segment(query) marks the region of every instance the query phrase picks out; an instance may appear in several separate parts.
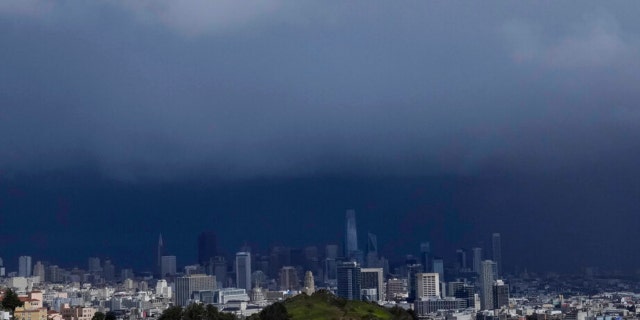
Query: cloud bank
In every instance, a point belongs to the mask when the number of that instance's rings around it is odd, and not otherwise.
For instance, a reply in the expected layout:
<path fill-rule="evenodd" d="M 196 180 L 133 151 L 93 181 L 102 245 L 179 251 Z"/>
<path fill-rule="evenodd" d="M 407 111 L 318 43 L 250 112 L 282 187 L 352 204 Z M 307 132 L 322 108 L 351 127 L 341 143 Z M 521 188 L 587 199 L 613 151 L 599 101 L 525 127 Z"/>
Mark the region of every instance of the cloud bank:
<path fill-rule="evenodd" d="M 628 174 L 638 159 L 639 82 L 640 68 L 637 61 L 640 28 L 634 6 L 588 2 L 578 10 L 563 3 L 498 3 L 494 5 L 408 2 L 400 6 L 383 2 L 351 2 L 347 3 L 258 1 L 252 3 L 231 1 L 52 2 L 34 1 L 3 1 L 0 5 L 0 40 L 4 44 L 0 56 L 0 167 L 6 173 L 27 173 L 90 167 L 117 179 L 174 178 L 208 175 L 225 177 L 288 176 L 345 172 L 382 175 L 449 174 L 474 174 L 496 170 L 538 173 L 597 167 Z"/>

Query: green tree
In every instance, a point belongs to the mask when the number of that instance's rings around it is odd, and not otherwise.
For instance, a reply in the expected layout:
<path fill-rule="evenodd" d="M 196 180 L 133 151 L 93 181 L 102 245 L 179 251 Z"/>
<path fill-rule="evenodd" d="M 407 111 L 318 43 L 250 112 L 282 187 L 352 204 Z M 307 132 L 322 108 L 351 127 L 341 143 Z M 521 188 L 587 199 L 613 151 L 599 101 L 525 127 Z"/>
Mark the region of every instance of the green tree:
<path fill-rule="evenodd" d="M 232 313 L 222 312 L 220 314 L 219 312 L 218 319 L 216 320 L 236 320 L 238 319 L 235 314 Z"/>
<path fill-rule="evenodd" d="M 204 320 L 236 320 L 238 319 L 235 314 L 226 312 L 219 312 L 219 310 L 214 306 L 209 304 L 205 306 Z"/>
<path fill-rule="evenodd" d="M 214 306 L 210 304 L 208 304 L 205 308 L 205 319 L 208 320 L 219 320 L 220 318 L 220 314 L 217 308 Z"/>
<path fill-rule="evenodd" d="M 2 308 L 10 311 L 13 312 L 15 311 L 16 307 L 22 307 L 24 303 L 20 301 L 17 294 L 11 289 L 7 289 L 5 292 L 4 297 L 2 301 Z"/>
<path fill-rule="evenodd" d="M 110 311 L 106 313 L 104 320 L 116 320 L 116 314 L 114 312 Z"/>
<path fill-rule="evenodd" d="M 102 312 L 96 312 L 92 318 L 92 320 L 105 320 L 105 314 Z"/>
<path fill-rule="evenodd" d="M 288 313 L 284 304 L 280 302 L 275 302 L 262 310 L 259 314 L 259 320 L 285 320 L 292 319 Z"/>
<path fill-rule="evenodd" d="M 190 303 L 184 310 L 182 314 L 182 319 L 185 320 L 204 320 L 205 318 L 206 312 L 205 308 L 202 304 L 196 303 Z"/>
<path fill-rule="evenodd" d="M 181 306 L 172 306 L 165 310 L 160 316 L 158 320 L 181 320 L 183 311 Z"/>

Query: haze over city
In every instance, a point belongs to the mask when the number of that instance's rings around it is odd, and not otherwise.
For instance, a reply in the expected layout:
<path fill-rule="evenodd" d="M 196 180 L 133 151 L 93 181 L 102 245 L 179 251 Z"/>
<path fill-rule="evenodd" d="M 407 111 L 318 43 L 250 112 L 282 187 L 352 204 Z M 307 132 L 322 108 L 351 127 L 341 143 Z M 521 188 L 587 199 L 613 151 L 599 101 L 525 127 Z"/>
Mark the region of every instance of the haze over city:
<path fill-rule="evenodd" d="M 587 266 L 635 272 L 640 262 L 634 237 L 640 224 L 640 87 L 640 8 L 635 2 L 463 2 L 301 1 L 135 1 L 8 1 L 0 1 L 0 255 L 9 269 L 16 270 L 19 255 L 67 266 L 85 266 L 88 256 L 109 257 L 118 265 L 146 271 L 154 267 L 155 247 L 161 232 L 167 252 L 177 255 L 179 265 L 196 263 L 197 234 L 210 230 L 216 233 L 220 251 L 232 255 L 246 245 L 259 252 L 280 244 L 295 247 L 344 243 L 345 210 L 356 210 L 361 247 L 368 231 L 376 234 L 381 252 L 393 262 L 419 252 L 420 242 L 429 241 L 433 252 L 451 261 L 457 248 L 488 247 L 494 231 L 502 235 L 502 256 L 506 270 L 579 272 Z"/>

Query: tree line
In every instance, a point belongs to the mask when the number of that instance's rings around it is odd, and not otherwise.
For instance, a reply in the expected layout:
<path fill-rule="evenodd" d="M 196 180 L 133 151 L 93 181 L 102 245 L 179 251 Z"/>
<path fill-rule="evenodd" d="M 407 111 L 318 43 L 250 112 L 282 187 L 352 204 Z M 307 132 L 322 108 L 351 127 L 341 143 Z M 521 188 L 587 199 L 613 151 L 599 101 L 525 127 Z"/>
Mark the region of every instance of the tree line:
<path fill-rule="evenodd" d="M 205 305 L 198 303 L 192 303 L 183 309 L 181 306 L 174 306 L 170 307 L 163 312 L 157 320 L 236 320 L 238 319 L 234 314 L 230 313 L 221 312 L 213 305 Z"/>

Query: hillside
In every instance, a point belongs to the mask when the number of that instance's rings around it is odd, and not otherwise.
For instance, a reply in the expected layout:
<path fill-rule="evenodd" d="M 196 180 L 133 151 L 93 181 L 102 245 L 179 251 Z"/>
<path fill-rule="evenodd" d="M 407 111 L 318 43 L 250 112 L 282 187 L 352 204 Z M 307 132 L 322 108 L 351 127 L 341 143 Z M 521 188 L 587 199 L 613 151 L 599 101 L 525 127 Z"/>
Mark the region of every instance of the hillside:
<path fill-rule="evenodd" d="M 284 301 L 283 305 L 292 320 L 356 320 L 369 319 L 410 320 L 414 319 L 412 314 L 400 308 L 388 309 L 373 303 L 358 301 L 349 301 L 335 296 L 329 292 L 325 291 L 319 291 L 310 296 L 303 294 L 298 295 Z M 269 313 L 274 314 L 267 310 L 260 315 L 259 319 L 264 320 L 270 320 Z"/>

